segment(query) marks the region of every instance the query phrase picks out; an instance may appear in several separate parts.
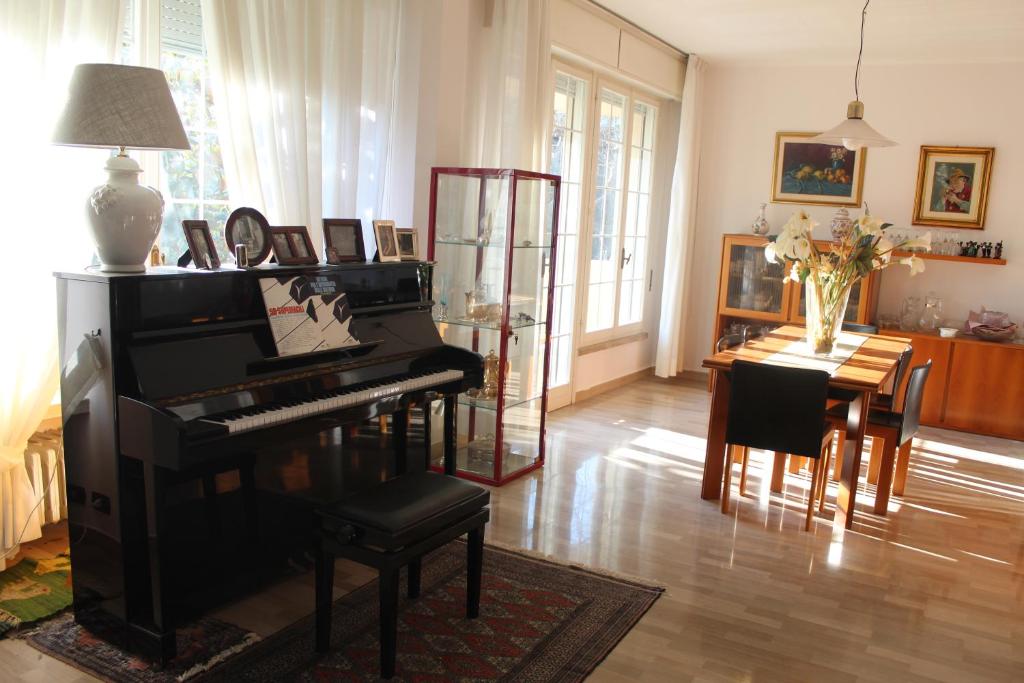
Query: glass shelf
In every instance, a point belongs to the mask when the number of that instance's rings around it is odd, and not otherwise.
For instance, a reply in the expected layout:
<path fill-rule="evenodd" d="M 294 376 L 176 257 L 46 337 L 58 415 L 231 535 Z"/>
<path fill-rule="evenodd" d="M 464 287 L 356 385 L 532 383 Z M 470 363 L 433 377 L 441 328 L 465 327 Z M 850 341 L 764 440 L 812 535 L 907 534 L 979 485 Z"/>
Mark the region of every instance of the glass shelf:
<path fill-rule="evenodd" d="M 461 394 L 458 401 L 460 405 L 485 410 L 497 412 L 497 399 L 487 399 L 473 398 L 465 394 Z M 530 396 L 522 399 L 514 399 L 506 398 L 504 405 L 505 410 L 542 398 L 539 396 Z"/>
<path fill-rule="evenodd" d="M 448 324 L 481 329 L 499 330 L 503 327 L 500 322 L 478 321 L 473 321 L 466 319 L 455 318 L 441 319 L 434 317 L 433 319 L 436 324 Z M 523 329 L 533 327 L 546 325 L 544 321 L 535 321 L 523 323 L 511 323 L 507 326 L 509 330 Z"/>
<path fill-rule="evenodd" d="M 506 245 L 503 241 L 493 241 L 487 244 L 481 244 L 471 241 L 437 239 L 434 244 L 481 248 L 499 248 L 504 249 Z M 550 249 L 550 245 L 542 244 L 515 244 L 512 249 Z"/>

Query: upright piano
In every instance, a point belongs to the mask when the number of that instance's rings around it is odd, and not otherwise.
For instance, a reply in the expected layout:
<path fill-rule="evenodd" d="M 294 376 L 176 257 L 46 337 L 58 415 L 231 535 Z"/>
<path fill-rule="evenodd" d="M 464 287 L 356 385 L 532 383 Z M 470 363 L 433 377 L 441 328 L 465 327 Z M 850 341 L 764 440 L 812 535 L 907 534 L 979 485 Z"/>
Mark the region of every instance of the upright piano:
<path fill-rule="evenodd" d="M 154 268 L 143 274 L 57 273 L 62 390 L 65 399 L 78 388 L 68 367 L 81 361 L 80 347 L 88 336 L 100 354 L 98 377 L 63 422 L 75 619 L 102 637 L 144 654 L 166 660 L 176 652 L 174 628 L 228 600 L 246 595 L 289 572 L 299 571 L 313 544 L 313 509 L 410 467 L 429 467 L 425 453 L 408 446 L 406 432 L 408 409 L 445 401 L 444 446 L 453 447 L 456 395 L 482 383 L 483 363 L 479 354 L 443 344 L 431 317 L 430 264 L 408 262 L 302 267 L 263 266 L 248 270 L 193 271 L 177 268 Z M 260 288 L 261 278 L 316 280 L 328 276 L 347 296 L 349 330 L 358 342 L 346 347 L 285 356 L 278 355 Z M 365 429 L 369 419 L 392 414 L 390 434 Z M 423 451 L 431 447 L 429 411 L 424 423 Z"/>

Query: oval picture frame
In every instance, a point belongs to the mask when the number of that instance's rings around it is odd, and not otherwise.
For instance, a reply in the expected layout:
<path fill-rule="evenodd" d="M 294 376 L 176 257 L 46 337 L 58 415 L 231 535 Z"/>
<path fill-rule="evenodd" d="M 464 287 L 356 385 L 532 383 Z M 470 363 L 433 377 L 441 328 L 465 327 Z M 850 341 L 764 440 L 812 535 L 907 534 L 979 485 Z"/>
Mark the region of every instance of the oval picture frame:
<path fill-rule="evenodd" d="M 262 213 L 252 207 L 239 207 L 230 214 L 225 224 L 225 239 L 228 245 L 229 253 L 234 254 L 236 244 L 247 244 L 249 265 L 257 265 L 263 262 L 270 254 L 272 249 L 269 223 Z M 261 245 L 259 251 L 254 250 L 257 243 Z M 248 238 L 242 231 L 249 230 Z"/>

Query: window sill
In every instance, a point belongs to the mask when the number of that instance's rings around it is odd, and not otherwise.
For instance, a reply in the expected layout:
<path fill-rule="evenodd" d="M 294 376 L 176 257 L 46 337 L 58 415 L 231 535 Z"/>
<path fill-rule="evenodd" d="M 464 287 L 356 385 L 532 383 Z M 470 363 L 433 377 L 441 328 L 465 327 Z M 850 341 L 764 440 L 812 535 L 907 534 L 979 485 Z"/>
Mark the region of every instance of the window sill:
<path fill-rule="evenodd" d="M 584 346 L 580 346 L 577 351 L 577 355 L 581 356 L 648 339 L 649 335 L 644 331 L 591 344 Z"/>

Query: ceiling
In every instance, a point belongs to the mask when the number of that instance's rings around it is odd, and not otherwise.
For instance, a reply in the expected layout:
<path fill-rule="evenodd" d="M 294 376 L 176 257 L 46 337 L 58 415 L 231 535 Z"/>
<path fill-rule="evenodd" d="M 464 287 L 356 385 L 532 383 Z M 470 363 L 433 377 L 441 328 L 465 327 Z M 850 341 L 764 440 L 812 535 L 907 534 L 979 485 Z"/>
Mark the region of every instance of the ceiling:
<path fill-rule="evenodd" d="M 596 0 L 601 5 L 684 52 L 697 54 L 712 63 L 825 64 L 856 62 L 862 0 Z M 891 63 L 1024 62 L 1024 0 L 873 0 L 867 12 L 864 63 Z"/>

